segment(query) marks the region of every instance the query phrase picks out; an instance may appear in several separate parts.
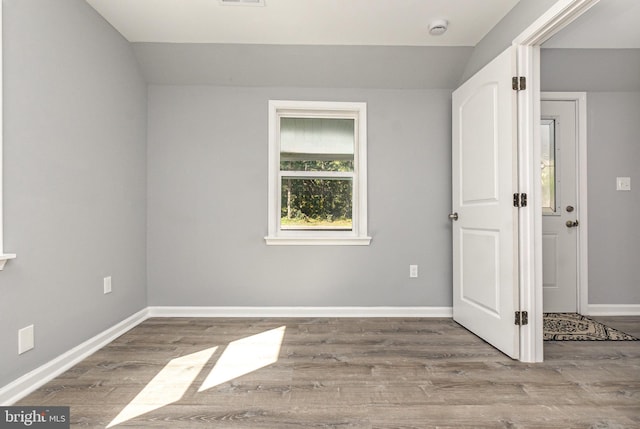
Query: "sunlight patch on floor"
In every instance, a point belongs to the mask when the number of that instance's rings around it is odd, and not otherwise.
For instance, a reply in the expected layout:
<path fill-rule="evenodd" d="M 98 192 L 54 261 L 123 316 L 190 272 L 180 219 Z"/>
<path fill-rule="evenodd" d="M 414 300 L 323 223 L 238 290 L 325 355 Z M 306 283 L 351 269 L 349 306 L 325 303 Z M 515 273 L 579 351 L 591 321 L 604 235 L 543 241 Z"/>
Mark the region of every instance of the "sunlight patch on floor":
<path fill-rule="evenodd" d="M 198 391 L 200 392 L 216 386 L 274 363 L 278 360 L 280 350 L 286 327 L 282 326 L 262 333 L 231 342 L 226 348 L 209 374 L 201 386 Z"/>
<path fill-rule="evenodd" d="M 205 365 L 211 358 L 217 347 L 214 347 L 174 359 L 169 362 L 119 414 L 107 427 L 108 428 L 180 400 Z"/>
<path fill-rule="evenodd" d="M 218 348 L 217 346 L 171 360 L 116 417 L 106 428 L 109 428 L 178 401 L 182 398 L 203 368 L 212 357 Z M 229 343 L 212 369 L 198 390 L 200 392 L 277 362 L 286 327 L 282 326 L 277 328 L 244 338 Z"/>

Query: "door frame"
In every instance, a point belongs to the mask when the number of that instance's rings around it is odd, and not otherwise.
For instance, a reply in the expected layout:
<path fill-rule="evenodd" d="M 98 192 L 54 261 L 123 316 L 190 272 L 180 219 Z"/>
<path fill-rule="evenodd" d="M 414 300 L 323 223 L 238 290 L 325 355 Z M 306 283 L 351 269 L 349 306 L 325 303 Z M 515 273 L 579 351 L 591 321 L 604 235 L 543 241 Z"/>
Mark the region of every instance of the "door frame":
<path fill-rule="evenodd" d="M 589 315 L 588 300 L 588 228 L 587 191 L 587 99 L 586 92 L 540 92 L 540 99 L 546 101 L 569 101 L 575 103 L 577 124 L 576 131 L 576 160 L 577 164 L 576 175 L 576 203 L 579 209 L 579 225 L 577 237 L 577 294 L 576 301 L 578 314 Z"/>
<path fill-rule="evenodd" d="M 519 176 L 518 181 L 519 191 L 529 195 L 529 210 L 519 210 L 519 279 L 520 305 L 521 311 L 529 311 L 529 324 L 521 327 L 520 338 L 520 360 L 524 362 L 543 362 L 543 319 L 542 254 L 542 212 L 536 208 L 541 206 L 541 196 L 539 190 L 541 186 L 540 161 L 540 150 L 541 146 L 539 125 L 540 113 L 540 46 L 547 40 L 597 3 L 600 0 L 558 0 L 553 6 L 513 40 L 512 44 L 517 50 L 517 75 L 527 77 L 527 90 L 518 92 L 518 162 Z"/>

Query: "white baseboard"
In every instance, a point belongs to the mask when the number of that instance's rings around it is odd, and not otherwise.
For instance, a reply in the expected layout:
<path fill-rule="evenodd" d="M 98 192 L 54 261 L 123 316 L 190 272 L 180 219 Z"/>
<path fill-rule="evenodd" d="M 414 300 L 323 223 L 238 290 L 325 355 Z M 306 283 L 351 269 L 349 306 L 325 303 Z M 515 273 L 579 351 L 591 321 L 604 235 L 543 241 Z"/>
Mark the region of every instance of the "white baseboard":
<path fill-rule="evenodd" d="M 588 307 L 588 311 L 587 315 L 596 316 L 636 316 L 640 315 L 640 304 L 590 304 Z"/>
<path fill-rule="evenodd" d="M 66 352 L 43 365 L 17 379 L 0 389 L 0 405 L 7 406 L 12 404 L 37 389 L 117 338 L 139 324 L 147 318 L 147 307 L 119 323 Z"/>
<path fill-rule="evenodd" d="M 210 307 L 188 306 L 148 306 L 149 313 L 148 317 L 452 317 L 452 307 L 319 307 Z"/>

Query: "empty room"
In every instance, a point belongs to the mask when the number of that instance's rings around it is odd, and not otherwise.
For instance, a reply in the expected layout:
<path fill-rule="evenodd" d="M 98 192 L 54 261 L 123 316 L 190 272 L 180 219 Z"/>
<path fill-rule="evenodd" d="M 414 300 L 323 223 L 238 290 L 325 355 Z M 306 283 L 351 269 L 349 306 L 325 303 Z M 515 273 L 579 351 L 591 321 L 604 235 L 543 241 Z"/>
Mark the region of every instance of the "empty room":
<path fill-rule="evenodd" d="M 0 428 L 296 428 L 640 428 L 640 77 L 640 3 L 635 0 L 46 0 L 3 0 L 1 4 L 0 275 Z"/>

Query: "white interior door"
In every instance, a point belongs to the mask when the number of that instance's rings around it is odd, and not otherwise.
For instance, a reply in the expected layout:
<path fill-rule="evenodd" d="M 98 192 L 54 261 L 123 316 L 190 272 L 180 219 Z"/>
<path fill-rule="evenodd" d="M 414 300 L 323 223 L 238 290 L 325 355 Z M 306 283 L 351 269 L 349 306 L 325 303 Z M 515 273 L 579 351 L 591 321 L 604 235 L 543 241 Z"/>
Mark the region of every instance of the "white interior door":
<path fill-rule="evenodd" d="M 453 316 L 456 321 L 512 358 L 519 358 L 519 330 L 514 321 L 518 308 L 517 235 L 517 210 L 513 205 L 513 196 L 517 188 L 517 93 L 512 88 L 512 78 L 515 74 L 515 48 L 509 48 L 481 70 L 453 93 L 452 198 L 453 222 Z"/>
<path fill-rule="evenodd" d="M 543 312 L 577 312 L 578 248 L 579 208 L 577 202 L 577 131 L 576 102 L 561 100 L 545 101 L 541 100 L 542 185 L 542 224 L 543 232 L 542 243 L 543 265 Z"/>

